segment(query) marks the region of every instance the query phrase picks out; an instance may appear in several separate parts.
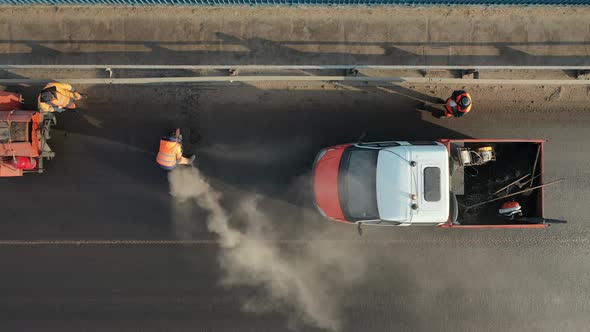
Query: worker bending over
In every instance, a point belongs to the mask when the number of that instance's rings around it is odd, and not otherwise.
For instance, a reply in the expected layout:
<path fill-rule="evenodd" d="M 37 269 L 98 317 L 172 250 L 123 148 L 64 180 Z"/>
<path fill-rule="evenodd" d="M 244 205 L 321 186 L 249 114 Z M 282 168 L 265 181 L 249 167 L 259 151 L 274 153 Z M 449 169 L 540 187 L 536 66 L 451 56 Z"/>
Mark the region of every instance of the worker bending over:
<path fill-rule="evenodd" d="M 38 108 L 40 112 L 45 113 L 62 112 L 68 109 L 76 109 L 75 101 L 82 99 L 82 95 L 76 91 L 71 85 L 64 83 L 52 82 L 45 86 L 39 95 L 38 100 Z"/>
<path fill-rule="evenodd" d="M 167 170 L 171 170 L 180 165 L 191 165 L 195 159 L 195 155 L 193 155 L 189 158 L 182 157 L 182 135 L 180 134 L 180 130 L 179 128 L 171 132 L 166 136 L 161 139 L 160 144 L 159 152 L 156 159 L 157 163 L 163 168 Z"/>
<path fill-rule="evenodd" d="M 447 99 L 445 106 L 445 110 L 444 117 L 461 117 L 470 111 L 472 107 L 472 102 L 470 94 L 462 90 L 457 90 L 453 92 L 451 97 Z"/>

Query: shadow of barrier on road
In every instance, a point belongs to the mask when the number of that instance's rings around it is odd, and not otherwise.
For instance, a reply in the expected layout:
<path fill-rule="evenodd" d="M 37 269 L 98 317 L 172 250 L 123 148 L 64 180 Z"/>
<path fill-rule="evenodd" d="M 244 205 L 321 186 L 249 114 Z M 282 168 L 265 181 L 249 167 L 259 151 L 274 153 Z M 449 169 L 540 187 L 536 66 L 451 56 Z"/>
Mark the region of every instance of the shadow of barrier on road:
<path fill-rule="evenodd" d="M 0 64 L 115 64 L 216 65 L 222 64 L 247 65 L 257 64 L 274 65 L 281 64 L 304 65 L 445 65 L 544 65 L 566 66 L 590 65 L 586 50 L 590 45 L 589 41 L 527 41 L 525 35 L 522 41 L 506 42 L 410 42 L 332 41 L 274 40 L 256 37 L 242 38 L 223 32 L 215 32 L 210 40 L 198 41 L 165 41 L 101 40 L 0 40 L 0 45 L 9 50 L 20 50 L 24 47 L 31 51 L 10 51 L 0 54 Z"/>
<path fill-rule="evenodd" d="M 421 102 L 432 98 L 409 89 L 393 85 L 388 86 L 391 90 L 378 90 L 377 85 L 353 90 L 336 89 L 330 90 L 317 85 L 318 90 L 264 90 L 251 85 L 213 86 L 194 85 L 190 86 L 94 86 L 84 91 L 91 97 L 82 107 L 81 112 L 87 112 L 104 123 L 100 129 L 73 112 L 63 113 L 57 126 L 69 132 L 92 136 L 131 146 L 143 151 L 152 151 L 155 157 L 159 138 L 172 128 L 181 127 L 186 136 L 185 145 L 186 154 L 197 151 L 199 162 L 205 172 L 228 183 L 239 185 L 273 196 L 282 192 L 293 178 L 310 170 L 315 155 L 322 147 L 347 142 L 354 142 L 362 132 L 368 132 L 367 140 L 408 139 L 419 140 L 466 137 L 458 133 L 422 119 L 416 108 Z M 105 160 L 117 164 L 121 161 L 104 155 Z M 203 138 L 199 145 L 193 137 L 195 132 Z M 100 102 L 99 96 L 108 96 L 109 103 Z M 137 169 L 128 173 L 137 175 Z"/>

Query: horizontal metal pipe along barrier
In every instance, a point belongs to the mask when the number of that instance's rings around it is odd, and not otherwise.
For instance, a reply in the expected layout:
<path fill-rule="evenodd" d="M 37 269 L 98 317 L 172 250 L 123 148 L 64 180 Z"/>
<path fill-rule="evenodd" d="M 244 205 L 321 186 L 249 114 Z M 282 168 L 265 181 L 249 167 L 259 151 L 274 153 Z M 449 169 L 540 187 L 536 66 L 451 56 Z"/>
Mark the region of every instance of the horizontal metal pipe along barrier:
<path fill-rule="evenodd" d="M 52 81 L 63 81 L 72 84 L 88 84 L 92 85 L 105 84 L 162 84 L 185 83 L 205 83 L 224 82 L 228 83 L 241 82 L 283 82 L 298 81 L 309 82 L 313 81 L 364 82 L 381 82 L 402 83 L 425 84 L 462 84 L 485 85 L 590 85 L 590 80 L 577 79 L 479 79 L 445 78 L 401 77 L 367 77 L 345 76 L 208 76 L 202 76 L 200 77 L 160 77 L 138 78 L 107 78 L 73 79 L 68 78 L 60 79 L 0 79 L 0 84 L 43 84 Z"/>
<path fill-rule="evenodd" d="M 590 65 L 586 66 L 505 66 L 499 65 L 495 66 L 475 65 L 372 65 L 230 65 L 125 65 L 91 64 L 93 65 L 0 65 L 0 69 L 68 69 L 72 70 L 95 69 L 124 69 L 147 70 L 174 69 L 197 70 L 221 70 L 225 69 L 246 70 L 340 70 L 353 69 L 364 70 L 368 69 L 379 70 L 466 70 L 470 69 L 475 70 L 577 70 L 590 70 Z"/>

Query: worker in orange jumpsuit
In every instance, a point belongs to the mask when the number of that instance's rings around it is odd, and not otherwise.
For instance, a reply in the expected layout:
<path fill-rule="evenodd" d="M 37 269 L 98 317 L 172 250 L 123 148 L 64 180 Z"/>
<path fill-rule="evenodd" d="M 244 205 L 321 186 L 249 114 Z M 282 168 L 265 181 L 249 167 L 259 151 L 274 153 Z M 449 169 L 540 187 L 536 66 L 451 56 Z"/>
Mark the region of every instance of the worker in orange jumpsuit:
<path fill-rule="evenodd" d="M 68 109 L 76 109 L 75 101 L 82 99 L 82 95 L 76 91 L 71 85 L 64 83 L 52 82 L 45 86 L 39 95 L 38 100 L 38 108 L 41 113 L 51 113 L 56 112 L 60 113 Z"/>
<path fill-rule="evenodd" d="M 447 99 L 445 107 L 444 117 L 461 117 L 470 111 L 472 107 L 472 100 L 470 94 L 462 90 L 457 90 L 453 92 L 451 97 Z"/>
<path fill-rule="evenodd" d="M 180 165 L 192 165 L 192 164 L 196 157 L 193 154 L 190 158 L 186 158 L 182 156 L 182 135 L 180 134 L 180 130 L 179 128 L 170 133 L 166 136 L 161 139 L 160 144 L 159 152 L 156 159 L 157 163 L 163 168 L 167 170 L 171 170 Z"/>

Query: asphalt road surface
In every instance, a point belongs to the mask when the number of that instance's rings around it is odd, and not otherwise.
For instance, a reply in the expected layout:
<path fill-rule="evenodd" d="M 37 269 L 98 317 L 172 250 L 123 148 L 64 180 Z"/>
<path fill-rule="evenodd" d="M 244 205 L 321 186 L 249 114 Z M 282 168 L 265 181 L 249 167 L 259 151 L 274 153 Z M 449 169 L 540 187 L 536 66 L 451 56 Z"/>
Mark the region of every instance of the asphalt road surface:
<path fill-rule="evenodd" d="M 463 119 L 438 120 L 415 110 L 421 102 L 448 96 L 454 86 L 355 86 L 314 83 L 248 85 L 79 86 L 88 96 L 77 112 L 62 113 L 50 143 L 58 156 L 48 164 L 46 174 L 1 180 L 3 217 L 0 223 L 0 327 L 12 331 L 275 331 L 288 329 L 311 331 L 321 330 L 287 300 L 275 301 L 261 285 L 228 286 L 217 238 L 206 229 L 206 212 L 190 202 L 178 203 L 169 194 L 168 175 L 154 164 L 159 138 L 171 128 L 181 126 L 186 136 L 185 150 L 198 154 L 198 167 L 224 197 L 221 203 L 230 216 L 230 224 L 240 228 L 247 217 L 238 210 L 240 202 L 258 196 L 258 210 L 272 226 L 268 240 L 283 253 L 285 260 L 269 261 L 279 267 L 293 259 L 306 272 L 307 264 L 313 267 L 311 277 L 303 279 L 302 290 L 313 290 L 310 297 L 334 310 L 338 328 L 344 331 L 585 331 L 590 324 L 590 228 L 586 212 L 590 194 L 588 183 L 590 108 L 587 87 L 532 86 L 528 87 L 468 87 L 474 96 L 474 111 Z M 315 154 L 321 147 L 355 140 L 365 130 L 370 139 L 428 139 L 470 137 L 549 138 L 545 153 L 545 179 L 566 178 L 562 184 L 546 189 L 546 217 L 569 221 L 543 230 L 451 230 L 427 227 L 366 229 L 360 240 L 354 227 L 327 222 L 312 209 L 308 175 Z M 5 87 L 9 90 L 23 92 L 30 107 L 38 87 Z M 191 245 L 158 244 L 158 240 L 195 240 Z M 155 240 L 149 243 L 111 243 L 107 240 Z M 245 281 L 264 276 L 232 274 Z M 34 245 L 33 240 L 59 241 Z"/>
<path fill-rule="evenodd" d="M 583 330 L 589 325 L 589 256 L 588 226 L 584 205 L 588 199 L 586 143 L 590 114 L 585 107 L 585 89 L 562 91 L 574 100 L 542 101 L 553 93 L 552 89 L 528 87 L 523 90 L 472 88 L 480 99 L 476 110 L 463 119 L 444 122 L 416 112 L 417 101 L 406 96 L 409 90 L 392 87 L 337 87 L 326 85 L 250 86 L 82 87 L 89 97 L 78 113 L 62 113 L 52 141 L 58 157 L 49 163 L 46 174 L 3 180 L 4 216 L 0 231 L 4 240 L 79 240 L 178 239 L 209 240 L 190 246 L 156 245 L 43 245 L 3 246 L 0 251 L 2 274 L 1 324 L 10 329 L 163 330 L 259 331 L 283 329 L 292 317 L 282 311 L 258 314 L 242 312 L 241 303 L 258 290 L 247 287 L 222 287 L 216 240 L 206 229 L 204 212 L 188 205 L 178 209 L 170 195 L 165 173 L 153 164 L 159 136 L 173 126 L 182 126 L 188 139 L 187 150 L 197 152 L 199 168 L 226 197 L 224 204 L 230 212 L 234 203 L 255 194 L 261 197 L 260 208 L 282 234 L 277 241 L 299 239 L 302 243 L 283 246 L 288 250 L 301 250 L 311 242 L 328 243 L 317 255 L 343 253 L 352 260 L 365 260 L 363 277 L 328 294 L 338 300 L 343 330 L 526 330 Z M 547 179 L 566 177 L 564 184 L 546 190 L 547 217 L 568 219 L 569 223 L 542 230 L 448 230 L 433 228 L 365 228 L 364 242 L 359 242 L 355 228 L 327 222 L 313 211 L 305 179 L 316 151 L 324 146 L 353 140 L 366 129 L 370 139 L 430 139 L 446 137 L 548 137 L 545 165 Z M 314 329 L 307 325 L 296 325 L 297 330 Z M 412 90 L 415 96 L 422 94 L 419 87 Z M 109 102 L 101 101 L 100 96 L 108 96 Z M 535 99 L 539 105 L 527 108 Z"/>

